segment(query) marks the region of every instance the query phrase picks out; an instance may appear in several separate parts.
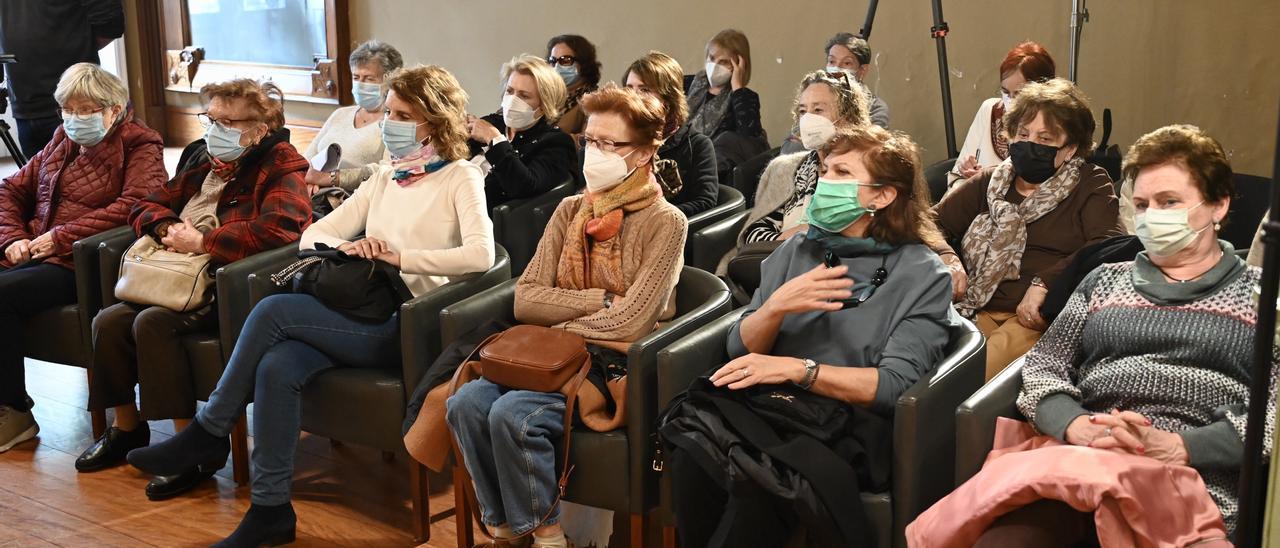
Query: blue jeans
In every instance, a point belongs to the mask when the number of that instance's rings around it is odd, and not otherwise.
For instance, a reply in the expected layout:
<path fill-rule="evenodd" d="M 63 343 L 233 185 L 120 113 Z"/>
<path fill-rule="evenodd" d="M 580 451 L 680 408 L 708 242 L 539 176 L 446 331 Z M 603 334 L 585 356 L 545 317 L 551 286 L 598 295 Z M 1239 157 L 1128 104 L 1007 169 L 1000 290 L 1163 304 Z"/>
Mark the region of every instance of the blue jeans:
<path fill-rule="evenodd" d="M 472 476 L 481 510 L 481 519 L 489 526 L 508 525 L 516 535 L 521 535 L 539 525 L 539 520 L 546 516 L 558 493 L 559 472 L 556 468 L 556 445 L 562 439 L 565 399 L 561 394 L 506 389 L 482 378 L 466 384 L 447 401 L 447 420 L 460 446 L 466 468 Z M 558 505 L 543 525 L 555 524 L 559 519 Z"/>
<path fill-rule="evenodd" d="M 310 295 L 287 294 L 271 296 L 260 302 L 249 315 L 227 366 L 206 406 L 197 413 L 198 422 L 212 434 L 227 436 L 252 396 L 254 404 L 254 431 L 252 503 L 265 505 L 279 505 L 289 502 L 295 450 L 301 427 L 301 390 L 319 373 L 337 367 L 399 367 L 399 319 L 397 314 L 383 324 L 374 325 L 353 320 L 327 307 Z"/>

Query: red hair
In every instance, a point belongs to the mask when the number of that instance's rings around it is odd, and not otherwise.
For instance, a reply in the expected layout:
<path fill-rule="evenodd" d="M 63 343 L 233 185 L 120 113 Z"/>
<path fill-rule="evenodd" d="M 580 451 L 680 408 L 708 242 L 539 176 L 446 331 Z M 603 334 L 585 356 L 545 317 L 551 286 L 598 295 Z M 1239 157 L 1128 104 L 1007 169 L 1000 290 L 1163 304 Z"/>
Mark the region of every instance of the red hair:
<path fill-rule="evenodd" d="M 1002 80 L 1016 70 L 1020 72 L 1027 82 L 1035 82 L 1046 81 L 1054 78 L 1056 74 L 1055 62 L 1046 49 L 1038 43 L 1031 41 L 1025 41 L 1014 46 L 1000 65 L 1000 76 Z"/>

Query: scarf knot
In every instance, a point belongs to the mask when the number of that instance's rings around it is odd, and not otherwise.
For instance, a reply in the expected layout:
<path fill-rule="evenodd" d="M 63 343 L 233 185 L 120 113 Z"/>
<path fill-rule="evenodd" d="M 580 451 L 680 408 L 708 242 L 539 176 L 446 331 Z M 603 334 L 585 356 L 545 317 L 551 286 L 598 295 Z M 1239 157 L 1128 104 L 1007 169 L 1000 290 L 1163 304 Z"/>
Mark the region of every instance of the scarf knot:
<path fill-rule="evenodd" d="M 394 170 L 392 177 L 401 187 L 406 187 L 416 182 L 427 175 L 435 172 L 446 166 L 449 162 L 437 155 L 434 146 L 428 145 L 402 158 L 393 158 L 391 164 Z"/>

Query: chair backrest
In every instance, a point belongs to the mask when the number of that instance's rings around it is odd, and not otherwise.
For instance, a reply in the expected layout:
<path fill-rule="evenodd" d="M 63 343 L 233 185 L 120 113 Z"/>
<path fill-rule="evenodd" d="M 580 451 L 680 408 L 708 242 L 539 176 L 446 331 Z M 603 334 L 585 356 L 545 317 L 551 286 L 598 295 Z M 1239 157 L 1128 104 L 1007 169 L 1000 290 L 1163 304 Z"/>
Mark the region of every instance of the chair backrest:
<path fill-rule="evenodd" d="M 755 193 L 762 173 L 769 162 L 780 154 L 782 148 L 776 147 L 755 156 L 734 168 L 732 179 L 732 184 L 743 196 L 746 202 L 746 207 L 750 208 L 754 206 Z"/>
<path fill-rule="evenodd" d="M 1016 399 L 1021 389 L 1022 371 L 1025 360 L 1025 355 L 1016 360 L 961 403 L 955 411 L 956 441 L 955 485 L 960 485 L 978 472 L 993 446 L 996 418 L 1002 417 L 1024 420 L 1016 405 Z"/>
<path fill-rule="evenodd" d="M 745 200 L 741 192 L 730 186 L 719 184 L 718 189 L 717 203 L 713 207 L 690 216 L 687 223 L 689 233 L 695 232 L 715 222 L 723 219 L 746 208 Z"/>
<path fill-rule="evenodd" d="M 1233 178 L 1236 194 L 1232 199 L 1227 217 L 1228 222 L 1224 225 L 1219 237 L 1230 242 L 1237 250 L 1249 248 L 1260 223 L 1269 206 L 1272 181 L 1265 177 L 1236 173 Z"/>
<path fill-rule="evenodd" d="M 925 170 L 924 176 L 929 187 L 932 203 L 938 203 L 946 193 L 948 186 L 948 175 L 953 168 L 958 158 L 950 158 L 928 166 Z"/>
<path fill-rule="evenodd" d="M 549 218 L 536 215 L 537 210 L 544 208 L 552 211 L 565 198 L 572 195 L 576 192 L 575 180 L 571 178 L 534 198 L 512 200 L 494 207 L 491 212 L 495 240 L 506 249 L 510 257 L 512 276 L 518 276 L 532 258 Z"/>

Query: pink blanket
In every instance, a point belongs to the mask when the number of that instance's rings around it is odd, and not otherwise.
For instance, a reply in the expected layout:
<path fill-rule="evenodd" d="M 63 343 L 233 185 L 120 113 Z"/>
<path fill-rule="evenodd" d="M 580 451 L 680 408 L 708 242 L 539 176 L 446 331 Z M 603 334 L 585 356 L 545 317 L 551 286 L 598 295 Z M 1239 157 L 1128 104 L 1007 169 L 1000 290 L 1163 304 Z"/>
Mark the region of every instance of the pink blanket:
<path fill-rule="evenodd" d="M 1189 467 L 1168 465 L 1151 458 L 1114 451 L 1069 445 L 1049 436 L 1039 435 L 1025 422 L 999 418 L 993 449 L 980 472 L 919 516 L 907 527 L 906 534 L 910 547 L 970 547 L 999 516 L 1041 499 L 1059 500 L 1082 512 L 1094 512 L 1099 539 L 1103 547 L 1215 547 L 1230 546 L 1221 514 L 1210 497 L 1198 472 Z"/>

